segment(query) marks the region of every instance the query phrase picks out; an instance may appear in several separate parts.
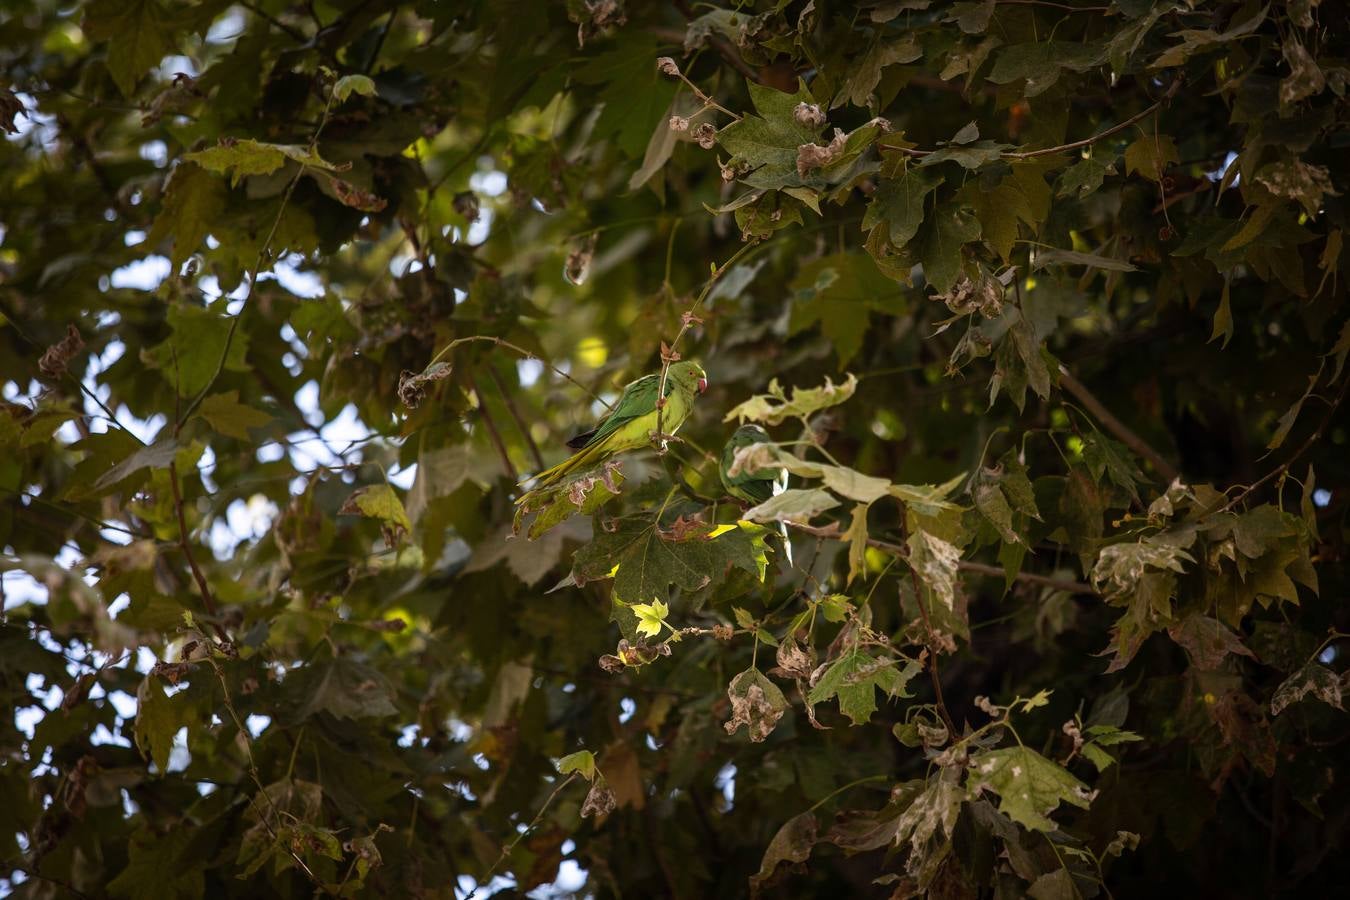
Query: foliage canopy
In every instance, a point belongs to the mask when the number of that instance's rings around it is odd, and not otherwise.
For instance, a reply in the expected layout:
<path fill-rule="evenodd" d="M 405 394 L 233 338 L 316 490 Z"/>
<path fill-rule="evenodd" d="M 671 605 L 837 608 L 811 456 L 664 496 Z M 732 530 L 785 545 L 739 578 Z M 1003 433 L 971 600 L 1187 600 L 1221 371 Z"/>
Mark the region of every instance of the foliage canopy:
<path fill-rule="evenodd" d="M 1178 895 L 1261 896 L 1342 886 L 1346 877 L 1345 652 L 1350 318 L 1343 277 L 1350 25 L 1338 3 L 1202 0 L 765 0 L 744 4 L 392 0 L 9 0 L 0 24 L 0 564 L 2 584 L 0 719 L 0 892 L 25 897 L 463 896 L 472 889 L 560 892 L 560 865 L 593 896 L 1128 896 L 1166 884 Z M 566 438 L 595 420 L 629 380 L 698 358 L 712 383 L 679 433 L 515 504 L 521 480 L 566 457 Z M 722 443 L 744 422 L 770 434 L 727 455 L 731 475 L 788 473 L 788 489 L 752 506 L 725 494 Z"/>

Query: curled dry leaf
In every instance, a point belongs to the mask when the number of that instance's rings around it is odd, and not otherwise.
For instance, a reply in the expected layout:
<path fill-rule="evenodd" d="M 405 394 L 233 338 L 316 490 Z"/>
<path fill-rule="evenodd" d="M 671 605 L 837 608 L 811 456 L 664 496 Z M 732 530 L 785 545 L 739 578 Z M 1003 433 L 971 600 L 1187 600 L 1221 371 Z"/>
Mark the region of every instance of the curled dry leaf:
<path fill-rule="evenodd" d="M 617 798 L 602 775 L 594 779 L 583 803 L 581 810 L 581 818 L 600 817 L 605 816 L 614 810 L 617 805 Z"/>
<path fill-rule="evenodd" d="M 419 374 L 406 369 L 401 373 L 398 389 L 399 398 L 408 409 L 415 409 L 425 400 L 428 385 L 448 378 L 452 372 L 451 364 L 443 362 L 435 362 Z"/>
<path fill-rule="evenodd" d="M 63 377 L 67 372 L 70 361 L 84 348 L 85 344 L 81 334 L 74 324 L 68 324 L 65 337 L 45 351 L 39 361 L 39 371 L 46 380 L 55 381 Z"/>
<path fill-rule="evenodd" d="M 732 716 L 724 726 L 728 734 L 735 734 L 741 726 L 746 726 L 751 742 L 762 742 L 768 737 L 787 708 L 787 701 L 779 688 L 754 667 L 737 675 L 729 685 L 727 693 L 732 707 Z"/>

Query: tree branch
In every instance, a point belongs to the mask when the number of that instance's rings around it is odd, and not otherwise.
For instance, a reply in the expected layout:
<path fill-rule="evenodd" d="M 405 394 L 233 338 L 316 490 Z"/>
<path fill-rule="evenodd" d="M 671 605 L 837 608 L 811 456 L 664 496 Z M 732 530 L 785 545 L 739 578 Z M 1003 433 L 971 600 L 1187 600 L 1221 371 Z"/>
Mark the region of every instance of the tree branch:
<path fill-rule="evenodd" d="M 168 468 L 174 508 L 178 526 L 179 545 L 182 550 L 195 581 L 202 596 L 203 604 L 207 613 L 215 619 L 218 615 L 218 610 L 208 583 L 196 561 L 189 538 L 183 506 L 183 500 L 178 481 L 178 473 L 176 462 L 170 462 Z M 229 641 L 228 635 L 218 621 L 213 621 L 212 625 L 220 639 L 225 642 Z"/>
<path fill-rule="evenodd" d="M 480 415 L 491 440 L 499 454 L 505 473 L 513 482 L 519 481 L 519 474 L 510 460 L 508 451 L 489 411 L 484 397 L 471 373 L 468 377 L 469 384 L 477 403 Z"/>
<path fill-rule="evenodd" d="M 1026 583 L 1037 584 L 1077 594 L 1098 595 L 1097 591 L 1086 583 L 1026 572 L 1018 572 L 1014 580 Z M 788 521 L 788 525 L 797 530 L 821 538 L 839 541 L 845 540 L 836 523 L 826 526 L 818 526 Z M 988 576 L 1006 577 L 1001 568 L 987 564 L 960 559 L 958 566 L 961 570 Z M 869 537 L 866 542 L 868 546 L 902 557 L 907 556 L 907 549 L 902 545 Z"/>
<path fill-rule="evenodd" d="M 1087 138 L 1052 147 L 1029 151 L 1011 151 L 1000 154 L 1000 159 L 1011 160 L 1023 160 L 1064 153 L 1082 148 L 1126 130 L 1151 115 L 1169 102 L 1181 85 L 1181 79 L 1177 78 L 1162 98 L 1142 111 L 1117 124 Z M 913 148 L 892 148 L 912 157 L 925 157 L 939 151 Z"/>
<path fill-rule="evenodd" d="M 1149 461 L 1158 473 L 1169 483 L 1181 476 L 1180 472 L 1156 450 L 1110 412 L 1090 390 L 1073 376 L 1065 366 L 1059 365 L 1060 385 L 1070 393 L 1110 432 L 1136 454 Z"/>
<path fill-rule="evenodd" d="M 492 365 L 488 365 L 487 369 L 490 377 L 499 392 L 508 411 L 518 428 L 537 467 L 541 471 L 547 467 L 538 446 L 531 434 L 528 424 L 521 415 L 512 397 L 508 392 L 504 383 Z"/>

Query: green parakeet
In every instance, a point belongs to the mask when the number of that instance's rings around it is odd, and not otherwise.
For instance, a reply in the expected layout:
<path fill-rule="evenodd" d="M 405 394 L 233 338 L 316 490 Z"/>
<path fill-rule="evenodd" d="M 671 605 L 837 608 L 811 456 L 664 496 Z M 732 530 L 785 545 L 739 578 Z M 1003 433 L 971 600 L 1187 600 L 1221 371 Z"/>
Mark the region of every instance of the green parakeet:
<path fill-rule="evenodd" d="M 561 463 L 537 474 L 533 488 L 515 502 L 522 503 L 535 491 L 557 484 L 571 474 L 593 468 L 616 454 L 648 445 L 658 425 L 657 397 L 661 375 L 652 373 L 628 384 L 613 409 L 590 430 L 577 435 L 567 442 L 577 452 Z M 707 389 L 706 373 L 696 361 L 681 361 L 672 364 L 668 370 L 665 388 L 665 404 L 659 415 L 661 428 L 667 434 L 674 434 L 691 414 L 695 399 Z"/>
<path fill-rule="evenodd" d="M 772 443 L 772 439 L 764 429 L 757 425 L 743 425 L 736 430 L 724 446 L 720 463 L 719 472 L 722 485 L 729 495 L 753 506 L 763 503 L 786 489 L 788 474 L 786 469 L 757 471 L 753 473 L 741 472 L 733 476 L 729 472 L 740 449 L 759 443 Z M 783 540 L 785 557 L 790 566 L 792 562 L 791 546 L 786 524 L 780 521 L 779 525 Z"/>
<path fill-rule="evenodd" d="M 761 504 L 782 491 L 786 481 L 786 470 L 761 470 L 753 473 L 741 472 L 733 476 L 729 474 L 737 452 L 743 448 L 759 443 L 772 443 L 772 439 L 764 429 L 756 425 L 743 425 L 736 430 L 724 446 L 721 459 L 720 474 L 723 487 L 730 496 L 752 505 Z"/>

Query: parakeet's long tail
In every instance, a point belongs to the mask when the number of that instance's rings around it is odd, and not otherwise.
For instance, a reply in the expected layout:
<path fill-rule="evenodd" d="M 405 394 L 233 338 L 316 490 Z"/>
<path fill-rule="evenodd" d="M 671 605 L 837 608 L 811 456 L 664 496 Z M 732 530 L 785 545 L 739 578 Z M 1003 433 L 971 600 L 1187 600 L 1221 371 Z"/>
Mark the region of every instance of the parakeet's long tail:
<path fill-rule="evenodd" d="M 603 441 L 576 453 L 556 465 L 537 474 L 534 478 L 535 483 L 529 492 L 523 495 L 516 501 L 517 505 L 521 504 L 535 491 L 547 488 L 561 481 L 573 472 L 587 468 L 599 462 L 604 456 Z"/>

